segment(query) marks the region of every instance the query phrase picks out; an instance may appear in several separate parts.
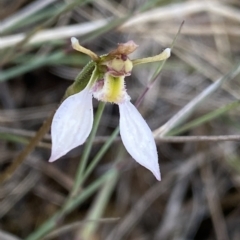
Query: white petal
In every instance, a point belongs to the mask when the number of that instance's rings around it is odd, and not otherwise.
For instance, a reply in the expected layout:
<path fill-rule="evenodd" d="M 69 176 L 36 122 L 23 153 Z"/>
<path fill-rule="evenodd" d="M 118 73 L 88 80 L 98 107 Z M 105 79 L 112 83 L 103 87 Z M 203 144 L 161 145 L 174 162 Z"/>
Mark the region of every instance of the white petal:
<path fill-rule="evenodd" d="M 125 147 L 129 153 L 137 162 L 151 171 L 159 181 L 161 180 L 159 164 L 158 163 L 158 157 L 155 142 L 151 131 L 147 124 L 133 104 L 129 101 L 119 104 L 120 114 L 120 133 L 123 143 Z"/>
<path fill-rule="evenodd" d="M 57 110 L 53 118 L 51 129 L 52 141 L 52 152 L 49 161 L 52 162 L 64 155 L 71 150 L 76 147 L 84 143 L 89 135 L 91 131 L 93 123 L 93 116 L 92 95 L 89 91 L 88 87 L 82 91 L 67 98 L 63 102 Z"/>

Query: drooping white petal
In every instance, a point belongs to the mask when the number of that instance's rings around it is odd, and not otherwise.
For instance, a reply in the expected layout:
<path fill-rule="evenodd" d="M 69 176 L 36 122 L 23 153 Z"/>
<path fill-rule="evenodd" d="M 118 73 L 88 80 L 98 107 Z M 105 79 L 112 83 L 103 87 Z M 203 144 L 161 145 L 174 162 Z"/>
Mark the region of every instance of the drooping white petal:
<path fill-rule="evenodd" d="M 159 164 L 158 163 L 158 158 L 156 146 L 152 133 L 150 129 L 147 124 L 133 104 L 129 101 L 119 104 L 120 114 L 120 134 L 124 145 L 127 150 L 132 157 L 140 164 L 151 171 L 154 175 L 159 181 L 161 180 Z"/>
<path fill-rule="evenodd" d="M 93 116 L 92 95 L 89 90 L 87 86 L 84 90 L 67 98 L 63 102 L 57 110 L 53 118 L 51 129 L 52 141 L 52 152 L 49 161 L 52 162 L 56 160 L 74 148 L 84 143 L 89 135 L 92 128 L 93 122 Z"/>

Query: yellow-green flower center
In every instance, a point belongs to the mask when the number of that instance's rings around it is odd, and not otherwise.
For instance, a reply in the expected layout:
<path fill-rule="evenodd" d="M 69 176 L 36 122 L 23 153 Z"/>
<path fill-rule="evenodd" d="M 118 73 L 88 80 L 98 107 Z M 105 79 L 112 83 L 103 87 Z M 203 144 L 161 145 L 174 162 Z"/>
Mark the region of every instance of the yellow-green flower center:
<path fill-rule="evenodd" d="M 99 100 L 107 102 L 115 103 L 117 104 L 125 101 L 130 99 L 126 92 L 124 82 L 124 76 L 119 76 L 117 77 L 112 75 L 108 73 L 106 73 L 104 77 L 104 79 L 103 86 L 97 87 L 97 88 L 93 93 L 94 97 L 98 99 Z"/>
<path fill-rule="evenodd" d="M 122 93 L 124 90 L 124 78 L 122 77 L 116 77 L 109 75 L 105 80 L 104 84 L 105 94 L 106 101 L 111 102 L 117 102 L 121 100 L 123 93 Z"/>

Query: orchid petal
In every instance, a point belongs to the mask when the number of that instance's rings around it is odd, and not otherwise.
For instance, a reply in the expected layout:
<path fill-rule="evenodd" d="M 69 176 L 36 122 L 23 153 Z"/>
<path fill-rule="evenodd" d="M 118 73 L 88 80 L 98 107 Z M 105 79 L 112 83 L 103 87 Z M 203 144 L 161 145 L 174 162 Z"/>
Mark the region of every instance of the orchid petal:
<path fill-rule="evenodd" d="M 132 157 L 140 164 L 151 171 L 154 175 L 159 181 L 161 180 L 159 164 L 158 163 L 158 157 L 155 142 L 153 137 L 152 132 L 143 118 L 134 105 L 130 101 L 126 101 L 126 102 L 119 104 L 120 114 L 120 134 L 124 145 L 127 150 Z"/>
<path fill-rule="evenodd" d="M 49 161 L 52 162 L 56 160 L 74 148 L 84 143 L 89 135 L 91 131 L 93 123 L 93 116 L 92 95 L 87 86 L 84 90 L 67 98 L 63 102 L 57 110 L 53 118 L 51 129 L 52 141 L 52 152 Z"/>

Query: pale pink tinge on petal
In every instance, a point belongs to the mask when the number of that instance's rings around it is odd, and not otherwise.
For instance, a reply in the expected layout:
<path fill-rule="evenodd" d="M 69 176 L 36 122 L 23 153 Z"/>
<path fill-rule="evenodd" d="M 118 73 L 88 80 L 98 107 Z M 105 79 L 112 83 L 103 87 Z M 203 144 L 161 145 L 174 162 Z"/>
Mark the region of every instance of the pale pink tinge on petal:
<path fill-rule="evenodd" d="M 51 129 L 52 141 L 52 149 L 51 156 L 49 160 L 51 162 L 56 160 L 74 148 L 84 143 L 89 135 L 91 131 L 93 123 L 93 116 L 92 95 L 86 87 L 84 90 L 67 98 L 63 102 L 57 110 L 53 118 Z"/>
<path fill-rule="evenodd" d="M 124 145 L 127 150 L 132 157 L 140 164 L 151 171 L 154 175 L 159 181 L 161 180 L 159 164 L 158 163 L 158 158 L 156 146 L 152 133 L 152 132 L 143 118 L 134 105 L 130 101 L 126 101 L 126 102 L 119 104 L 120 114 L 120 134 Z"/>

